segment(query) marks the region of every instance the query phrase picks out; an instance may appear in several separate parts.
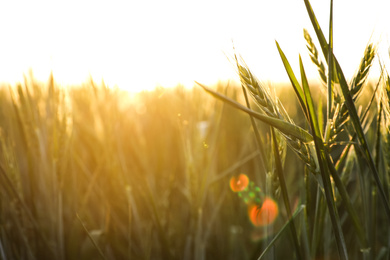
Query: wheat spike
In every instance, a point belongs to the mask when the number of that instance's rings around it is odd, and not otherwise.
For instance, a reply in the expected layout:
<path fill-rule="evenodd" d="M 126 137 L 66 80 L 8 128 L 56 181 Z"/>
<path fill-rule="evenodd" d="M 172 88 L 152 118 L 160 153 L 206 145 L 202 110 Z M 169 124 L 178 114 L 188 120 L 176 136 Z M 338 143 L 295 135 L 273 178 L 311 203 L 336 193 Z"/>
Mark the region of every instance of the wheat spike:
<path fill-rule="evenodd" d="M 354 101 L 359 97 L 365 83 L 368 77 L 369 72 L 377 52 L 377 47 L 371 43 L 366 47 L 363 58 L 361 59 L 359 67 L 355 75 L 351 81 L 350 86 L 350 90 L 352 97 Z M 345 103 L 341 103 L 342 98 L 335 94 L 335 102 L 339 104 L 340 108 L 338 112 L 334 114 L 334 124 L 330 134 L 330 141 L 333 141 L 341 131 L 343 127 L 347 121 L 349 117 L 347 109 Z"/>
<path fill-rule="evenodd" d="M 263 112 L 269 116 L 278 118 L 282 118 L 281 114 L 278 112 L 277 108 L 271 98 L 269 92 L 265 88 L 254 76 L 249 69 L 237 63 L 238 70 L 241 82 L 247 89 L 253 98 L 256 102 L 256 103 Z"/>
<path fill-rule="evenodd" d="M 363 85 L 366 81 L 368 77 L 368 74 L 372 65 L 372 64 L 377 52 L 377 48 L 372 43 L 368 45 L 367 44 L 363 58 L 362 58 L 360 63 L 359 68 L 352 80 L 351 85 L 351 93 L 354 99 L 354 100 L 358 97 L 360 92 L 361 92 Z"/>
<path fill-rule="evenodd" d="M 291 119 L 288 115 L 280 102 L 276 102 L 272 99 L 268 89 L 262 84 L 258 80 L 251 72 L 247 66 L 239 64 L 237 58 L 236 60 L 238 71 L 242 85 L 247 89 L 260 109 L 262 111 L 269 116 L 272 117 L 284 120 L 289 123 L 293 123 Z M 314 173 L 318 172 L 318 167 L 314 154 L 315 153 L 310 144 L 306 144 L 294 137 L 282 133 L 286 140 L 289 147 L 303 160 L 310 170 Z"/>
<path fill-rule="evenodd" d="M 309 52 L 310 57 L 313 63 L 317 66 L 318 72 L 319 74 L 321 79 L 326 86 L 327 82 L 327 78 L 324 64 L 320 58 L 316 47 L 314 44 L 310 35 L 306 29 L 304 29 L 304 37 L 307 43 L 307 48 Z"/>

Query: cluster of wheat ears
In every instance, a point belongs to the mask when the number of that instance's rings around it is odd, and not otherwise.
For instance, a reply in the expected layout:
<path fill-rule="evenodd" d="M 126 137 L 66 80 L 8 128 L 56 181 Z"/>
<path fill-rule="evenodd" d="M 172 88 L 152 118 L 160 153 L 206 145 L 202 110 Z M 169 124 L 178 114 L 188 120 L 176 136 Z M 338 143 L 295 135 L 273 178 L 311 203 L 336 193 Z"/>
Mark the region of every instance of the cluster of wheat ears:
<path fill-rule="evenodd" d="M 288 225 L 291 230 L 298 259 L 310 259 L 313 255 L 313 244 L 301 238 L 292 219 L 304 208 L 307 227 L 316 229 L 316 224 L 310 224 L 311 214 L 316 215 L 315 221 L 319 221 L 319 206 L 323 201 L 318 200 L 314 202 L 308 200 L 293 212 L 284 178 L 281 156 L 285 143 L 306 165 L 307 172 L 302 174 L 308 184 L 311 177 L 317 182 L 317 188 L 323 196 L 331 221 L 332 228 L 340 259 L 348 259 L 351 254 L 344 237 L 343 222 L 348 220 L 352 225 L 364 259 L 385 259 L 385 255 L 389 256 L 389 250 L 386 246 L 386 240 L 378 243 L 384 247 L 377 251 L 379 246 L 370 229 L 376 230 L 375 218 L 387 218 L 387 224 L 384 228 L 388 231 L 390 222 L 389 190 L 390 172 L 388 156 L 389 142 L 389 101 L 390 77 L 381 63 L 381 76 L 369 91 L 368 74 L 377 55 L 377 44 L 371 43 L 367 45 L 355 75 L 348 83 L 332 50 L 333 46 L 333 1 L 331 1 L 328 42 L 326 39 L 308 0 L 304 1 L 322 51 L 325 62 L 321 59 L 317 48 L 308 31 L 304 28 L 304 35 L 311 60 L 318 69 L 319 77 L 326 92 L 327 103 L 325 108 L 314 101 L 301 58 L 299 60 L 301 82 L 298 81 L 280 45 L 276 42 L 277 48 L 299 103 L 302 115 L 306 118 L 304 126 L 299 126 L 292 121 L 278 98 L 270 95 L 268 87 L 256 78 L 243 60 L 235 55 L 235 61 L 246 102 L 245 106 L 197 82 L 203 89 L 218 99 L 246 113 L 250 116 L 259 149 L 263 149 L 264 145 L 258 133 L 256 119 L 268 125 L 271 129 L 274 154 L 273 165 L 265 169 L 277 179 L 289 220 Z M 368 92 L 372 95 L 369 101 L 362 105 L 363 109 L 358 110 L 358 101 L 362 94 Z M 367 131 L 374 124 L 376 124 L 376 135 L 371 137 L 373 144 L 368 142 Z M 347 189 L 357 178 L 361 185 L 352 191 Z M 262 152 L 262 161 L 271 160 Z M 247 99 L 247 92 L 252 98 L 252 103 Z M 306 207 L 316 208 L 311 213 Z M 253 102 L 258 108 L 251 109 Z M 366 214 L 359 214 L 360 209 Z M 359 164 L 354 168 L 352 164 Z M 373 107 L 374 102 L 378 107 Z M 376 204 L 379 197 L 379 205 Z"/>

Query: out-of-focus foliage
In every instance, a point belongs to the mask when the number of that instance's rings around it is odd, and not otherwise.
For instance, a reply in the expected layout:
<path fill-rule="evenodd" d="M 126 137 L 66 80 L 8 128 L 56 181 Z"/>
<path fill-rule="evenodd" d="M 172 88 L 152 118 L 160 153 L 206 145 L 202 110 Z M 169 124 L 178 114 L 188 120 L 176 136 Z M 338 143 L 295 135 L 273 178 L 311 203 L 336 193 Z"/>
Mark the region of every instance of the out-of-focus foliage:
<path fill-rule="evenodd" d="M 229 107 L 209 96 L 200 89 L 187 90 L 181 87 L 131 94 L 91 82 L 81 86 L 67 89 L 57 86 L 52 77 L 47 83 L 40 83 L 29 77 L 24 83 L 12 88 L 4 87 L 0 89 L 0 139 L 1 143 L 0 164 L 0 253 L 3 259 L 92 259 L 103 256 L 108 259 L 244 259 L 259 254 L 261 248 L 265 246 L 264 229 L 253 227 L 247 214 L 247 207 L 229 188 L 229 178 L 242 172 L 264 190 L 266 175 L 260 163 L 249 118 L 244 114 Z M 216 87 L 234 99 L 242 98 L 236 87 L 223 84 Z M 303 166 L 298 164 L 287 180 L 292 181 L 294 174 L 302 172 Z M 258 125 L 264 133 L 263 139 L 267 142 L 268 127 Z M 284 222 L 276 219 L 275 229 Z M 301 183 L 296 183 L 295 193 Z"/>

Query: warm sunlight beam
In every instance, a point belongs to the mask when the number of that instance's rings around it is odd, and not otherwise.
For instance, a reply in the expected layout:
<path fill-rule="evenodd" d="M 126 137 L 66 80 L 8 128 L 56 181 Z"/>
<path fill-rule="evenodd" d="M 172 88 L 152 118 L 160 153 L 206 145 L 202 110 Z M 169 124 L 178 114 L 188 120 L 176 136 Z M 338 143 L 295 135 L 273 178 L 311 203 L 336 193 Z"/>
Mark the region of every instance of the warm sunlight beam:
<path fill-rule="evenodd" d="M 192 87 L 194 80 L 209 84 L 225 79 L 237 77 L 233 67 L 228 60 L 233 54 L 232 41 L 240 54 L 261 80 L 285 83 L 288 79 L 279 58 L 274 41 L 278 41 L 297 72 L 298 56 L 300 52 L 308 65 L 309 63 L 302 32 L 304 26 L 315 37 L 302 0 L 256 1 L 252 0 L 236 1 L 117 1 L 73 1 L 59 2 L 39 0 L 37 1 L 3 1 L 0 5 L 0 81 L 14 83 L 23 79 L 23 74 L 31 68 L 38 79 L 45 80 L 52 70 L 57 82 L 64 84 L 75 84 L 83 82 L 91 76 L 97 81 L 103 79 L 110 86 L 117 85 L 122 88 L 137 91 L 141 89 L 150 89 L 156 86 L 174 86 L 179 83 Z M 389 21 L 385 14 L 387 0 L 374 0 L 369 2 L 360 0 L 336 0 L 334 20 L 334 50 L 347 75 L 351 76 L 357 67 L 366 45 L 373 31 L 375 39 L 381 38 L 386 50 L 389 46 Z M 326 34 L 329 1 L 311 0 L 313 7 Z M 307 66 L 309 75 L 317 77 L 314 66 Z M 383 58 L 389 60 L 389 55 L 385 53 Z"/>

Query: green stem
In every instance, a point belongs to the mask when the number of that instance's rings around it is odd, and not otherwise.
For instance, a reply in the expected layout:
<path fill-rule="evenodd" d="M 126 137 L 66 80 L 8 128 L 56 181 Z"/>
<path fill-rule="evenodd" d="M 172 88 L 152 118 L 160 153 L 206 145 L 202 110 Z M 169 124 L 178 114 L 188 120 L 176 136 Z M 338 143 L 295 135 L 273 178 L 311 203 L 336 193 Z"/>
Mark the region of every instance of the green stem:
<path fill-rule="evenodd" d="M 292 219 L 292 214 L 289 197 L 288 196 L 287 187 L 283 172 L 281 160 L 280 159 L 278 146 L 277 141 L 275 136 L 275 132 L 273 128 L 271 128 L 272 137 L 273 141 L 273 148 L 275 160 L 275 166 L 277 175 L 278 173 L 279 182 L 281 187 L 281 191 L 286 209 L 288 216 L 289 219 Z M 299 259 L 303 259 L 303 255 L 298 240 L 299 240 L 294 222 L 292 221 L 290 226 L 293 238 L 294 245 L 296 249 L 297 258 Z"/>

